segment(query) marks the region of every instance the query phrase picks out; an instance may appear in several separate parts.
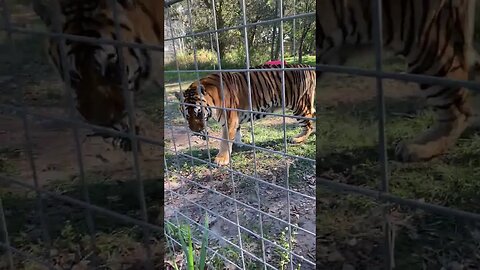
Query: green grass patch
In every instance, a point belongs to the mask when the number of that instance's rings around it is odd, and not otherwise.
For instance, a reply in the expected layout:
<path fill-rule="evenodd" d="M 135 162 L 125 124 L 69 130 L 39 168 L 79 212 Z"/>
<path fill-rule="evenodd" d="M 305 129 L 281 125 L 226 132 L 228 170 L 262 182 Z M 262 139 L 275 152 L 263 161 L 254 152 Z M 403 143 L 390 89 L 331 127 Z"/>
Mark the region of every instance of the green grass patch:
<path fill-rule="evenodd" d="M 314 55 L 304 55 L 302 58 L 302 64 L 306 64 L 308 65 L 315 66 L 316 62 L 316 56 Z M 298 58 L 299 57 L 295 57 L 291 56 L 292 57 L 285 57 L 284 59 L 286 62 L 290 64 L 294 64 L 299 63 Z"/>
<path fill-rule="evenodd" d="M 446 155 L 429 162 L 414 164 L 402 164 L 393 160 L 394 142 L 412 138 L 428 128 L 434 121 L 434 113 L 410 100 L 387 99 L 387 120 L 386 124 L 387 150 L 391 159 L 389 163 L 390 175 L 390 192 L 404 198 L 413 199 L 478 213 L 480 200 L 479 166 L 480 146 L 480 136 L 473 131 L 468 131 Z M 378 155 L 378 129 L 375 100 L 322 108 L 318 114 L 322 124 L 317 126 L 318 146 L 318 164 L 321 176 L 352 185 L 378 189 L 380 181 Z M 478 265 L 478 238 L 471 238 L 475 231 L 473 224 L 455 222 L 451 218 L 433 215 L 397 206 L 393 211 L 398 219 L 395 245 L 397 269 L 438 269 L 446 267 L 452 262 L 461 262 L 465 265 Z M 380 264 L 382 255 L 376 254 L 384 248 L 373 248 L 372 245 L 383 245 L 383 240 L 381 211 L 379 205 L 366 198 L 354 195 L 342 195 L 323 190 L 317 193 L 317 199 L 321 202 L 317 211 L 317 227 L 320 231 L 319 236 L 326 244 L 328 251 L 320 252 L 321 265 L 330 269 L 341 266 L 345 261 L 336 261 L 331 252 L 338 251 L 341 255 L 363 253 L 368 254 L 363 258 L 357 254 L 346 261 L 358 268 Z"/>
<path fill-rule="evenodd" d="M 89 269 L 95 265 L 104 269 L 120 269 L 123 267 L 134 267 L 145 262 L 144 257 L 146 250 L 142 244 L 141 234 L 138 228 L 121 228 L 108 233 L 98 232 L 95 235 L 95 248 L 91 246 L 92 240 L 90 235 L 84 233 L 76 227 L 73 222 L 66 220 L 62 225 L 59 235 L 53 239 L 50 248 L 46 250 L 46 245 L 40 240 L 36 241 L 32 241 L 28 235 L 24 234 L 18 236 L 13 239 L 14 244 L 21 246 L 22 250 L 37 258 L 42 258 L 46 251 L 53 262 L 54 261 L 57 267 L 73 269 Z M 37 262 L 14 255 L 15 269 L 36 270 L 47 268 L 38 264 Z M 150 249 L 153 255 L 151 261 L 156 268 L 161 268 L 164 262 L 160 260 L 162 249 L 161 243 L 154 242 L 150 244 Z M 7 262 L 7 255 L 5 254 L 0 256 L 2 262 Z"/>

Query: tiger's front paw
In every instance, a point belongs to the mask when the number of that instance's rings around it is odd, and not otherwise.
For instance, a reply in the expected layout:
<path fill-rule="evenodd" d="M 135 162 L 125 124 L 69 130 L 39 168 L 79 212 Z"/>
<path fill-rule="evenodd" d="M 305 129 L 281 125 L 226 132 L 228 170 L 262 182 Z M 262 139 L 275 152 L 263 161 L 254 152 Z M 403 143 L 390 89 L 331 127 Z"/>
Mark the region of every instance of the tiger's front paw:
<path fill-rule="evenodd" d="M 229 161 L 229 157 L 228 153 L 224 154 L 218 154 L 215 158 L 215 163 L 220 166 L 228 165 L 230 160 Z"/>

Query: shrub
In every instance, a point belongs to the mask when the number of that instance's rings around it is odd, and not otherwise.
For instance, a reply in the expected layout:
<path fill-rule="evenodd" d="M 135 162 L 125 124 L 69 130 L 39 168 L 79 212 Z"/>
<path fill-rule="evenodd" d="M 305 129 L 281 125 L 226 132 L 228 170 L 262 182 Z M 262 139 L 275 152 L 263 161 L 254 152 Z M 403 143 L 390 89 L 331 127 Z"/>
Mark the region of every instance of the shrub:
<path fill-rule="evenodd" d="M 198 69 L 214 69 L 217 64 L 217 57 L 215 52 L 208 50 L 201 49 L 197 51 L 197 58 L 196 58 L 198 65 Z M 181 52 L 176 55 L 179 66 L 179 69 L 184 70 L 194 70 L 195 66 L 194 59 L 195 61 L 194 52 Z M 172 61 L 165 64 L 167 69 L 176 69 L 176 65 L 175 60 Z"/>

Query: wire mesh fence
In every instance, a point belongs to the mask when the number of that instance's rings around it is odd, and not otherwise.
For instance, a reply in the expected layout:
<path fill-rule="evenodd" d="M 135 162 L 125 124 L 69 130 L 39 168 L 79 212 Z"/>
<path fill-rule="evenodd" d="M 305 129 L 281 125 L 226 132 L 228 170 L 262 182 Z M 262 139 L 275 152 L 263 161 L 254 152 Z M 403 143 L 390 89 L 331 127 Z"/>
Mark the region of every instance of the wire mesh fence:
<path fill-rule="evenodd" d="M 131 1 L 16 1 L 2 1 L 1 60 L 2 86 L 0 104 L 0 269 L 158 269 L 163 267 L 163 170 L 163 129 L 154 133 L 147 124 L 161 126 L 162 113 L 150 107 L 161 108 L 163 95 L 158 86 L 145 90 L 149 102 L 145 102 L 140 94 L 134 98 L 133 92 L 140 90 L 139 85 L 144 83 L 145 73 L 150 71 L 154 81 L 159 85 L 163 84 L 161 74 L 153 73 L 157 65 L 163 65 L 163 2 L 157 1 Z M 149 129 L 152 133 L 136 133 L 136 127 Z M 145 23 L 151 24 L 151 29 L 141 29 Z"/>
<path fill-rule="evenodd" d="M 316 132 L 318 137 L 326 136 L 317 147 L 317 160 L 321 165 L 318 173 L 317 214 L 318 218 L 317 245 L 324 248 L 317 249 L 317 267 L 328 269 L 361 269 L 365 268 L 376 269 L 473 269 L 478 267 L 475 257 L 478 240 L 476 234 L 480 218 L 477 207 L 472 204 L 459 202 L 476 201 L 477 196 L 462 192 L 462 186 L 467 186 L 470 191 L 478 194 L 478 186 L 470 184 L 469 176 L 476 178 L 476 155 L 466 157 L 456 164 L 452 156 L 467 154 L 450 152 L 448 157 L 427 165 L 409 164 L 400 165 L 389 157 L 392 141 L 412 128 L 407 125 L 399 125 L 395 118 L 400 114 L 410 119 L 426 117 L 412 112 L 394 114 L 395 110 L 404 109 L 413 103 L 410 99 L 399 105 L 394 104 L 394 97 L 404 97 L 398 92 L 421 85 L 424 92 L 428 85 L 440 85 L 442 90 L 463 88 L 478 91 L 478 82 L 442 77 L 427 76 L 427 72 L 434 72 L 435 68 L 416 69 L 416 74 L 399 73 L 405 68 L 393 68 L 386 63 L 386 44 L 400 44 L 411 51 L 403 51 L 412 58 L 415 38 L 407 39 L 408 33 L 402 33 L 405 16 L 412 19 L 410 26 L 423 27 L 422 16 L 415 17 L 424 7 L 425 12 L 452 12 L 440 21 L 428 22 L 431 27 L 438 27 L 439 39 L 433 42 L 448 42 L 448 37 L 439 35 L 452 31 L 453 24 L 442 24 L 450 20 L 461 20 L 464 28 L 453 31 L 471 30 L 464 38 L 462 47 L 471 49 L 472 25 L 475 18 L 475 1 L 450 1 L 445 5 L 432 1 L 422 1 L 422 4 L 395 7 L 394 1 L 371 0 L 366 6 L 365 13 L 372 16 L 360 21 L 357 26 L 368 21 L 372 28 L 370 39 L 374 52 L 372 69 L 357 67 L 330 65 L 321 60 L 331 46 L 337 45 L 328 31 L 343 26 L 346 44 L 359 28 L 350 29 L 348 25 L 324 25 L 335 11 L 317 1 L 317 71 L 322 74 L 335 74 L 334 80 L 345 79 L 346 87 L 339 83 L 332 86 L 320 83 L 325 77 L 319 79 L 320 90 L 319 99 L 328 99 L 328 88 L 334 87 L 347 103 L 348 109 L 328 110 L 329 105 L 322 104 L 318 125 L 326 128 Z M 357 100 L 349 102 L 360 94 L 352 92 L 342 93 L 340 86 L 363 92 L 362 99 L 373 98 L 368 106 Z M 402 88 L 391 89 L 388 97 L 384 85 L 394 88 L 395 84 L 389 80 L 415 83 Z M 337 0 L 336 13 L 343 14 L 349 6 Z M 328 113 L 335 114 L 339 112 L 342 124 L 335 116 L 331 117 L 339 129 L 332 128 Z M 355 147 L 376 146 L 378 151 L 355 150 Z M 364 133 L 351 131 L 352 126 L 362 128 Z M 371 94 L 366 94 L 365 84 L 374 89 Z M 331 227 L 332 236 L 320 227 Z M 347 77 L 357 77 L 355 86 Z M 428 33 L 412 27 L 411 32 Z M 416 135 L 423 130 L 417 128 L 410 136 Z M 352 8 L 351 20 L 358 19 Z M 417 55 L 416 62 L 409 62 L 413 66 L 420 62 Z M 454 17 L 456 11 L 466 16 Z M 458 170 L 448 177 L 451 168 Z M 465 147 L 460 141 L 456 147 L 461 148 Z M 337 220 L 329 225 L 328 220 L 333 218 Z M 451 186 L 449 181 L 455 181 L 458 185 Z M 427 65 L 434 66 L 432 62 L 421 62 Z M 371 84 L 364 83 L 368 78 L 372 80 Z M 351 135 L 357 142 L 348 141 Z M 444 56 L 439 54 L 433 62 Z M 456 235 L 450 234 L 451 230 L 456 230 Z M 397 34 L 403 36 L 396 41 Z M 450 10 L 461 6 L 460 10 Z M 427 126 L 422 121 L 419 126 Z M 364 136 L 372 136 L 367 140 Z M 340 160 L 338 165 L 334 159 Z M 329 134 L 335 134 L 333 139 Z"/>
<path fill-rule="evenodd" d="M 307 60 L 313 49 L 305 48 L 314 43 L 314 1 L 231 1 L 225 0 L 203 1 L 184 0 L 167 2 L 165 10 L 165 76 L 166 80 L 165 103 L 165 224 L 168 246 L 167 259 L 173 264 L 181 250 L 179 233 L 189 228 L 197 247 L 201 246 L 204 231 L 208 231 L 209 241 L 207 247 L 209 265 L 214 269 L 229 267 L 239 269 L 314 269 L 315 231 L 315 186 L 314 133 L 304 144 L 294 145 L 287 142 L 296 128 L 295 121 L 314 120 L 316 118 L 287 114 L 286 98 L 292 95 L 291 77 L 297 76 L 300 85 L 302 72 L 309 73 L 314 67 L 284 65 Z M 221 122 L 222 117 L 231 119 L 237 115 L 246 119 L 240 129 L 249 130 L 242 138 L 241 133 L 224 135 L 233 121 Z M 277 104 L 266 85 L 262 87 L 255 86 L 268 80 L 279 85 L 275 89 L 280 97 Z M 218 96 L 218 101 L 201 103 L 188 98 L 190 94 L 206 101 L 210 95 Z M 196 129 L 190 116 L 198 114 L 205 129 Z M 217 88 L 209 89 L 205 79 L 210 75 L 217 84 Z M 266 61 L 279 59 L 276 65 L 257 67 Z M 235 84 L 227 81 L 236 74 L 243 76 Z M 244 106 L 235 106 L 231 99 L 242 100 Z M 219 158 L 227 149 L 227 160 Z M 215 122 L 204 119 L 211 113 Z M 307 46 L 306 34 L 312 38 Z M 277 112 L 269 109 L 274 106 L 279 107 Z M 303 49 L 298 39 L 302 35 Z M 228 147 L 234 141 L 236 147 Z M 252 121 L 267 116 L 264 120 Z"/>

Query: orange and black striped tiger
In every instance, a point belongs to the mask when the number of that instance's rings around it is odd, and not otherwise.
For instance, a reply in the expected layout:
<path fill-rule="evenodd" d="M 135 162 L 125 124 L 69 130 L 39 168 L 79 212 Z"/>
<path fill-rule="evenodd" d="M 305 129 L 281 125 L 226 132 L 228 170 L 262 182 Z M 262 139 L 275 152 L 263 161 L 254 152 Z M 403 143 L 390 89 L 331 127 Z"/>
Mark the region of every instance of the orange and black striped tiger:
<path fill-rule="evenodd" d="M 467 80 L 470 72 L 476 61 L 476 53 L 472 48 L 474 22 L 475 0 L 381 0 L 383 24 L 383 43 L 384 47 L 405 58 L 409 73 L 445 77 L 454 79 Z M 373 45 L 373 39 L 372 0 L 317 0 L 316 13 L 317 64 L 343 64 L 350 54 L 363 45 Z M 396 157 L 403 161 L 417 161 L 428 160 L 443 153 L 454 145 L 467 126 L 472 113 L 468 100 L 469 93 L 466 88 L 420 84 L 420 88 L 427 99 L 428 104 L 435 109 L 438 117 L 434 126 L 408 143 L 402 142 L 396 146 Z"/>
<path fill-rule="evenodd" d="M 62 54 L 59 39 L 53 37 L 48 40 L 47 49 L 49 58 L 65 83 L 65 71 L 68 75 L 70 84 L 74 90 L 75 105 L 80 114 L 87 122 L 120 131 L 126 132 L 131 129 L 127 120 L 126 105 L 122 90 L 122 74 L 125 74 L 128 90 L 133 93 L 139 90 L 148 82 L 152 81 L 158 84 L 162 69 L 163 51 L 142 48 L 123 47 L 102 43 L 87 43 L 66 39 L 65 44 L 65 62 L 61 58 Z M 114 10 L 116 9 L 122 42 L 153 45 L 163 45 L 163 1 L 149 0 L 34 0 L 34 10 L 53 33 L 59 26 L 62 33 L 87 37 L 118 40 L 117 35 Z M 128 139 L 107 134 L 95 133 L 103 137 L 113 137 L 113 143 L 126 151 L 131 150 L 132 145 Z M 119 51 L 121 47 L 124 65 L 120 64 Z M 137 134 L 142 130 L 140 125 L 136 123 L 135 130 Z"/>
<path fill-rule="evenodd" d="M 206 135 L 205 122 L 212 117 L 222 125 L 222 140 L 220 144 L 220 149 L 214 161 L 219 165 L 229 164 L 230 160 L 229 154 L 232 149 L 232 141 L 241 141 L 240 125 L 245 122 L 250 121 L 251 113 L 245 111 L 223 110 L 222 108 L 246 110 L 250 110 L 249 95 L 247 72 L 223 72 L 222 76 L 224 104 L 222 102 L 222 89 L 220 81 L 220 74 L 211 74 L 194 82 L 182 93 L 176 93 L 176 97 L 183 103 L 196 105 L 180 105 L 181 112 L 187 121 L 190 129 L 195 132 Z M 312 120 L 308 119 L 316 116 L 314 103 L 316 82 L 316 73 L 306 65 L 299 64 L 295 65 L 285 65 L 286 68 L 300 68 L 296 70 L 285 70 L 285 109 L 291 109 L 294 115 L 303 118 L 296 118 L 302 128 L 301 133 L 291 139 L 291 143 L 301 143 L 307 140 L 313 129 Z M 250 71 L 251 95 L 251 101 L 254 120 L 266 117 L 268 114 L 255 114 L 255 112 L 265 112 L 270 113 L 282 108 L 282 71 L 278 70 L 281 65 L 262 65 L 252 69 L 272 69 L 263 71 Z"/>

